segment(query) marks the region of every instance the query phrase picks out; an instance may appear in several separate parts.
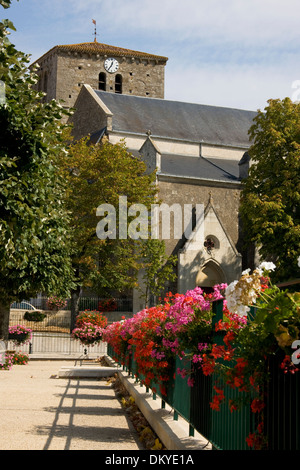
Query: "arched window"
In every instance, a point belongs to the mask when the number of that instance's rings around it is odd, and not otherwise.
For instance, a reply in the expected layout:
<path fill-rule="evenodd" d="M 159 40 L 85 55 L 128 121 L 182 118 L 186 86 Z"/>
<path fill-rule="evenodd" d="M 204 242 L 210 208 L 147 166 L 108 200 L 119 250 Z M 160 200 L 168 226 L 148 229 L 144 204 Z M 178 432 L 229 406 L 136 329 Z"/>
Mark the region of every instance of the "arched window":
<path fill-rule="evenodd" d="M 99 79 L 98 86 L 99 90 L 106 91 L 106 74 L 103 72 L 102 71 L 99 75 Z"/>
<path fill-rule="evenodd" d="M 117 74 L 115 78 L 115 93 L 119 93 L 122 94 L 122 75 L 118 74 Z"/>

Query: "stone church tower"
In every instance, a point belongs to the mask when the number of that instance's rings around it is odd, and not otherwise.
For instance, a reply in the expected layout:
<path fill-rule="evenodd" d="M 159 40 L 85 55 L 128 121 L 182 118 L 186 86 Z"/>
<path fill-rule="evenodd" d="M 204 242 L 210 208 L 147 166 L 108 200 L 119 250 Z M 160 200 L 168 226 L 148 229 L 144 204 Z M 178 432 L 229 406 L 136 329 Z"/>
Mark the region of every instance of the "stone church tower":
<path fill-rule="evenodd" d="M 94 89 L 114 93 L 156 98 L 164 98 L 164 76 L 165 68 L 168 58 L 160 56 L 99 43 L 95 40 L 94 42 L 55 46 L 36 61 L 33 65 L 38 64 L 39 68 L 37 72 L 39 76 L 38 89 L 46 93 L 45 101 L 53 99 L 63 100 L 65 108 L 73 107 L 83 84 L 88 84 Z"/>

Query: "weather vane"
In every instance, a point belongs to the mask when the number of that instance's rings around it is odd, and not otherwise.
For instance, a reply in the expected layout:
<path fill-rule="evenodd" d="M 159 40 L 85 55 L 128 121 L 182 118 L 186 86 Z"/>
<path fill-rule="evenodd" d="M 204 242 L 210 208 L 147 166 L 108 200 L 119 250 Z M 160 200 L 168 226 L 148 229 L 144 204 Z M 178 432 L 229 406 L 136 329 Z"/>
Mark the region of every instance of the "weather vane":
<path fill-rule="evenodd" d="M 95 25 L 94 36 L 95 36 L 94 38 L 94 42 L 97 42 L 97 31 L 96 24 L 96 20 L 92 19 L 93 24 Z"/>

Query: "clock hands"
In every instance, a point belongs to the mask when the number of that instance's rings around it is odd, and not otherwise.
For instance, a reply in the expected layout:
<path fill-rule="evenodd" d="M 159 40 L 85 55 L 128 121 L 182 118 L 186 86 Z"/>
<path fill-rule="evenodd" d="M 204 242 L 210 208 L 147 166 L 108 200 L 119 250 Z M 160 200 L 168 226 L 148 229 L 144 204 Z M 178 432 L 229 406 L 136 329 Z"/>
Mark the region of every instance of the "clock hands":
<path fill-rule="evenodd" d="M 105 68 L 108 72 L 112 73 L 116 71 L 118 68 L 118 62 L 113 58 L 108 58 L 105 62 Z"/>

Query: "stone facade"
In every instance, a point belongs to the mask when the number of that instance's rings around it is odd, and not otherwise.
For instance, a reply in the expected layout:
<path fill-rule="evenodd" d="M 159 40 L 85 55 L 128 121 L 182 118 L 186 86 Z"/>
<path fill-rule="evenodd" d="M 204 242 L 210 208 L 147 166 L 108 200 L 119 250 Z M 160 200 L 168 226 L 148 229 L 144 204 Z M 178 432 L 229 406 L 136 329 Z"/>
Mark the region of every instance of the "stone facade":
<path fill-rule="evenodd" d="M 83 84 L 88 84 L 94 89 L 101 89 L 108 92 L 159 98 L 164 98 L 164 80 L 167 58 L 146 53 L 119 48 L 94 42 L 95 43 L 87 43 L 54 47 L 35 62 L 39 67 L 37 72 L 40 78 L 38 86 L 40 90 L 47 93 L 46 100 L 56 99 L 63 100 L 64 106 L 68 108 L 73 107 Z M 112 73 L 106 70 L 104 65 L 107 58 L 113 58 L 118 61 L 118 70 Z"/>
<path fill-rule="evenodd" d="M 147 172 L 157 171 L 158 199 L 171 210 L 159 218 L 159 238 L 164 238 L 167 255 L 177 255 L 177 284 L 168 286 L 167 289 L 183 293 L 198 285 L 204 288 L 209 288 L 218 283 L 229 283 L 240 277 L 242 270 L 241 242 L 240 238 L 239 205 L 242 178 L 246 176 L 249 166 L 248 150 L 250 146 L 247 132 L 256 113 L 229 109 L 213 108 L 155 99 L 113 95 L 94 90 L 86 84 L 82 89 L 76 102 L 76 111 L 70 120 L 75 138 L 80 138 L 89 134 L 93 143 L 99 142 L 104 135 L 112 145 L 124 140 L 129 152 L 146 162 Z M 193 211 L 198 207 L 202 207 L 203 213 L 201 239 L 197 238 L 197 225 L 188 239 L 184 235 L 184 226 L 183 221 L 185 205 L 191 206 Z M 134 311 L 140 310 L 143 305 L 138 293 L 134 292 Z M 162 233 L 162 227 L 169 219 L 170 214 L 170 235 L 165 238 Z M 208 239 L 213 240 L 214 246 L 211 251 L 204 246 Z M 173 210 L 177 207 L 183 219 L 175 218 Z M 175 229 L 179 233 L 179 237 L 174 234 Z"/>

